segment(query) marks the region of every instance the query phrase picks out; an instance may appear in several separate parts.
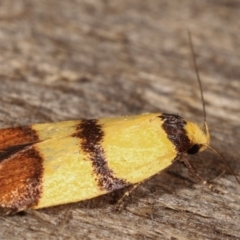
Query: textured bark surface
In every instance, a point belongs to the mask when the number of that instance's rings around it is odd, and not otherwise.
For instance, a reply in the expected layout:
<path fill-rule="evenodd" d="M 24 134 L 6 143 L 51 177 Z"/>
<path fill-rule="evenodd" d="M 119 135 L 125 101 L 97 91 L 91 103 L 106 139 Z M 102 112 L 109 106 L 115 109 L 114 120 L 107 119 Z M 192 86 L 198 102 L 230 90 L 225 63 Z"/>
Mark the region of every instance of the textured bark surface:
<path fill-rule="evenodd" d="M 240 3 L 236 0 L 195 1 L 187 0 L 178 1 L 158 0 L 86 1 L 32 0 L 1 0 L 0 8 L 0 127 L 14 126 L 33 123 L 85 118 L 93 118 L 122 115 L 139 114 L 145 112 L 159 112 L 176 113 L 193 121 L 202 122 L 202 107 L 187 36 L 187 28 L 191 30 L 206 100 L 208 121 L 212 138 L 211 144 L 221 152 L 238 174 L 240 170 L 240 122 L 240 67 L 240 40 L 239 27 Z M 212 180 L 213 190 L 199 183 L 184 166 L 178 163 L 144 183 L 125 200 L 126 209 L 116 214 L 111 203 L 115 195 L 111 194 L 88 201 L 40 210 L 36 212 L 8 217 L 0 217 L 0 239 L 240 239 L 240 187 L 229 170 L 212 151 L 207 151 L 191 158 L 191 161 L 204 178 Z"/>

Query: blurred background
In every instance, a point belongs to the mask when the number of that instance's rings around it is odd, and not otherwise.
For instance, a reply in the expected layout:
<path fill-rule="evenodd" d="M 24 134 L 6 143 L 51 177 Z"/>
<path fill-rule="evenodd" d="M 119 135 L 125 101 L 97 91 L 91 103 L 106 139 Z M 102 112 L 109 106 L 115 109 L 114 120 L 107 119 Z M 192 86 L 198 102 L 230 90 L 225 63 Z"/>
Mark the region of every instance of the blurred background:
<path fill-rule="evenodd" d="M 68 0 L 0 0 L 0 126 L 4 127 L 41 122 L 50 122 L 74 119 L 108 117 L 137 114 L 145 112 L 161 112 L 176 113 L 193 121 L 202 122 L 202 106 L 186 30 L 191 30 L 206 101 L 208 121 L 212 136 L 212 144 L 222 151 L 229 164 L 239 172 L 240 108 L 239 96 L 240 90 L 240 33 L 240 2 L 236 0 L 204 0 L 200 1 L 188 0 L 175 1 L 161 0 L 118 0 Z M 233 177 L 213 153 L 205 153 L 196 157 L 195 165 L 206 179 L 212 179 L 224 170 L 227 172 L 213 183 L 218 191 L 212 192 L 200 184 L 196 184 L 187 169 L 178 164 L 142 185 L 128 200 L 128 209 L 119 214 L 113 212 L 108 196 L 87 202 L 38 211 L 41 217 L 30 214 L 1 219 L 0 239 L 102 239 L 200 239 L 240 239 L 239 187 Z"/>

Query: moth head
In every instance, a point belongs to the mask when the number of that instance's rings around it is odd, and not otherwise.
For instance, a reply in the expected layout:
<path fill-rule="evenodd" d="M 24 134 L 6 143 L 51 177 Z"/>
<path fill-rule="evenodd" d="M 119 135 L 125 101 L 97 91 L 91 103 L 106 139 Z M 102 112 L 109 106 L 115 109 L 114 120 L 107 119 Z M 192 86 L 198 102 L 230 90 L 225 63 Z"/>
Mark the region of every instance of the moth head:
<path fill-rule="evenodd" d="M 207 124 L 205 122 L 204 127 L 204 129 L 203 129 L 198 125 L 195 123 L 191 122 L 187 122 L 186 126 L 185 127 L 187 134 L 188 137 L 191 143 L 191 145 L 189 149 L 187 151 L 188 154 L 196 154 L 196 153 L 204 151 L 207 147 L 208 148 L 210 141 L 210 136 Z"/>

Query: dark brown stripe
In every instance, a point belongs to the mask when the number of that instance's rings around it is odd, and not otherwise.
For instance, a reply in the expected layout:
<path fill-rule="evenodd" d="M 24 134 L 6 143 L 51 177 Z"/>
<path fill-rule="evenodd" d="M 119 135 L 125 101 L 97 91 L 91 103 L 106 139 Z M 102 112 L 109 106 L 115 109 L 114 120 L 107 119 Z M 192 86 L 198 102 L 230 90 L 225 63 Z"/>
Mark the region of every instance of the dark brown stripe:
<path fill-rule="evenodd" d="M 96 179 L 101 190 L 111 191 L 122 188 L 127 185 L 129 185 L 125 180 L 114 177 L 113 171 L 108 167 L 107 161 L 105 157 L 104 150 L 101 145 L 101 143 L 104 137 L 104 133 L 102 129 L 101 125 L 97 124 L 97 120 L 84 120 L 77 126 L 77 130 L 73 137 L 77 137 L 81 139 L 81 149 L 85 152 L 89 154 L 91 159 L 94 170 L 95 175 L 97 176 Z"/>
<path fill-rule="evenodd" d="M 187 123 L 183 118 L 177 115 L 171 114 L 162 114 L 162 115 L 158 117 L 161 118 L 163 120 L 163 124 L 162 127 L 165 131 L 166 132 L 169 139 L 174 145 L 179 154 L 180 153 L 186 152 L 191 148 L 192 144 L 189 139 L 187 135 L 187 133 L 184 127 Z"/>
<path fill-rule="evenodd" d="M 33 146 L 29 146 L 14 154 L 10 157 L 1 162 L 0 167 L 0 187 L 1 185 L 0 194 L 0 212 L 5 212 L 12 213 L 27 209 L 38 204 L 42 191 L 41 186 L 41 182 L 43 174 L 43 160 L 38 151 Z"/>

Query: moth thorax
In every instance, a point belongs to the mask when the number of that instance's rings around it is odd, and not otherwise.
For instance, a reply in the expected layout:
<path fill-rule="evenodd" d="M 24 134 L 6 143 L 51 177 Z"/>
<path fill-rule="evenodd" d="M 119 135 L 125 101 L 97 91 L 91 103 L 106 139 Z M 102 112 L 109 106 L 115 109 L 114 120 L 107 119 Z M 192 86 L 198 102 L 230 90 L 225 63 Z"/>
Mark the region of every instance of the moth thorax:
<path fill-rule="evenodd" d="M 171 114 L 163 114 L 159 117 L 163 120 L 163 122 L 162 126 L 165 131 L 167 135 L 169 140 L 173 143 L 179 153 L 185 153 L 194 154 L 205 149 L 209 143 L 209 136 L 208 131 L 206 135 L 203 130 L 196 124 L 191 122 L 186 121 L 185 119 L 177 115 Z"/>

